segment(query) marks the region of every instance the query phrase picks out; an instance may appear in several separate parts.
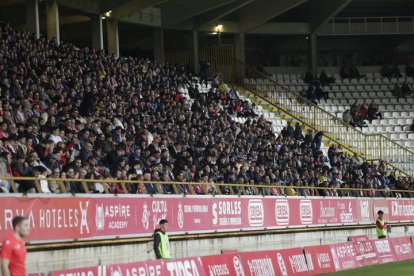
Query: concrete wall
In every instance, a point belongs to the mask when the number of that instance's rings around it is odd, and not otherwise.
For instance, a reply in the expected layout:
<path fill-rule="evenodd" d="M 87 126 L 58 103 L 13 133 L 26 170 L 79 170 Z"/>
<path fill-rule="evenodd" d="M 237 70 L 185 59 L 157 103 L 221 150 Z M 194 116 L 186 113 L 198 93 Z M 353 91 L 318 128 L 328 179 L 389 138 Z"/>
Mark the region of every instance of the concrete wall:
<path fill-rule="evenodd" d="M 346 241 L 348 236 L 355 235 L 367 235 L 371 238 L 375 238 L 375 231 L 373 227 L 366 229 L 353 229 L 291 233 L 282 233 L 219 238 L 188 240 L 174 241 L 170 242 L 173 258 L 193 256 L 220 254 L 220 249 L 235 249 L 241 251 L 253 251 L 299 247 L 310 245 L 315 245 L 328 244 Z M 27 261 L 28 272 L 45 272 L 54 270 L 81 267 L 94 266 L 100 264 L 109 264 L 142 261 L 154 259 L 151 243 L 138 243 L 140 244 L 118 245 L 79 248 L 75 249 L 55 250 L 29 253 Z M 391 237 L 414 235 L 414 226 L 393 226 Z"/>

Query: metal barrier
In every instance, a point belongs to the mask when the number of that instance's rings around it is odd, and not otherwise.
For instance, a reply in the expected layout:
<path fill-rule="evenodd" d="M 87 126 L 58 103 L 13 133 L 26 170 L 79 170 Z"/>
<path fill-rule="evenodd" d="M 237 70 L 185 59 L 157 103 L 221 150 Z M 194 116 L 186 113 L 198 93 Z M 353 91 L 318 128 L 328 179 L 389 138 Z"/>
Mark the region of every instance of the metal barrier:
<path fill-rule="evenodd" d="M 365 134 L 356 128 L 349 125 L 346 122 L 303 97 L 298 93 L 291 91 L 286 87 L 279 84 L 267 75 L 235 59 L 233 70 L 233 80 L 228 80 L 244 88 L 255 95 L 258 98 L 265 101 L 265 103 L 277 108 L 280 111 L 303 123 L 309 127 L 316 131 L 322 131 L 327 138 L 341 145 L 346 149 L 361 156 L 368 161 L 378 161 L 382 160 L 392 167 L 407 175 L 414 175 L 414 152 L 381 134 Z"/>
<path fill-rule="evenodd" d="M 322 191 L 337 192 L 341 191 L 348 192 L 353 191 L 363 193 L 355 196 L 381 196 L 414 197 L 414 190 L 383 189 L 327 187 L 282 185 L 259 185 L 228 183 L 183 182 L 148 181 L 134 180 L 123 180 L 111 179 L 101 180 L 93 179 L 45 178 L 0 176 L 0 181 L 8 181 L 11 187 L 13 192 L 18 193 L 18 184 L 24 181 L 32 181 L 37 193 L 42 193 L 41 181 L 54 182 L 60 187 L 61 193 L 69 193 L 68 188 L 75 183 L 79 183 L 83 189 L 84 193 L 93 193 L 95 184 L 102 185 L 105 194 L 121 192 L 127 194 L 134 190 L 135 193 L 148 194 L 154 193 L 159 194 L 179 194 L 206 195 L 210 194 L 215 195 L 227 194 L 232 195 L 250 195 L 275 196 L 286 195 L 286 190 L 289 189 L 300 195 L 300 190 L 305 189 L 309 191 L 313 191 L 314 196 L 325 196 Z"/>

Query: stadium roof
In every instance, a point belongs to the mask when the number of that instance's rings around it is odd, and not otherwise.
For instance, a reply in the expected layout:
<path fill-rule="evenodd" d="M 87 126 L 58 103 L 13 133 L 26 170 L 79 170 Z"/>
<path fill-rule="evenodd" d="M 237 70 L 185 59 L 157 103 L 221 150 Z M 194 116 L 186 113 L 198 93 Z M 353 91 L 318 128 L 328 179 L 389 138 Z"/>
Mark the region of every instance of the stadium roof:
<path fill-rule="evenodd" d="M 261 28 L 268 23 L 299 23 L 307 25 L 306 29 L 310 32 L 314 32 L 334 17 L 385 17 L 414 16 L 414 0 L 408 0 L 59 0 L 59 5 L 70 9 L 62 12 L 61 16 L 67 16 L 66 21 L 69 22 L 83 19 L 75 16 L 87 16 L 93 14 L 102 14 L 126 22 L 176 29 L 190 30 L 194 29 L 201 30 L 209 30 L 219 24 L 225 23 L 226 28 L 222 32 L 243 32 L 254 33 L 254 29 Z M 0 7 L 18 4 L 24 4 L 25 0 L 1 0 Z M 42 3 L 48 0 L 38 0 Z"/>

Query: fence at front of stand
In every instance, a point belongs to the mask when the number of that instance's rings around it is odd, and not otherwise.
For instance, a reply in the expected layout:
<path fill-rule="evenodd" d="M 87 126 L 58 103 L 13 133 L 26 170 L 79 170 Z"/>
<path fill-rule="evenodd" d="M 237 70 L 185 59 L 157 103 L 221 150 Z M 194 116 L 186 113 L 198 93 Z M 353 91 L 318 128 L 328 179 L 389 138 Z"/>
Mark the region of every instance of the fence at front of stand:
<path fill-rule="evenodd" d="M 253 68 L 235 59 L 233 70 L 233 80 L 228 80 L 240 86 L 277 108 L 284 113 L 302 122 L 314 130 L 323 132 L 325 136 L 352 152 L 357 153 L 366 159 L 371 161 L 378 160 L 383 160 L 392 167 L 406 174 L 414 175 L 414 152 L 390 139 L 382 134 L 366 134 L 358 129 L 351 126 L 339 118 L 303 97 L 298 93 L 291 91 L 286 87 L 278 84 L 270 75 L 265 72 L 260 72 Z"/>
<path fill-rule="evenodd" d="M 273 184 L 269 185 L 257 184 L 259 185 L 228 183 L 183 182 L 148 181 L 105 179 L 107 180 L 85 179 L 38 178 L 30 177 L 16 177 L 0 176 L 0 182 L 4 185 L 10 184 L 13 193 L 19 193 L 19 185 L 25 181 L 33 184 L 36 193 L 44 193 L 44 189 L 45 183 L 40 181 L 46 181 L 48 186 L 53 182 L 59 185 L 60 193 L 64 194 L 70 193 L 70 186 L 80 184 L 85 194 L 96 192 L 97 185 L 105 194 L 114 194 L 118 193 L 127 194 L 181 194 L 204 195 L 240 195 L 282 196 L 286 194 L 289 188 L 300 196 L 302 190 L 312 191 L 312 196 L 327 196 L 326 192 L 331 193 L 337 193 L 339 197 L 342 193 L 355 192 L 355 196 L 369 196 L 373 194 L 376 196 L 381 196 L 414 197 L 414 190 L 380 189 L 358 188 L 346 188 L 319 186 L 300 186 Z"/>

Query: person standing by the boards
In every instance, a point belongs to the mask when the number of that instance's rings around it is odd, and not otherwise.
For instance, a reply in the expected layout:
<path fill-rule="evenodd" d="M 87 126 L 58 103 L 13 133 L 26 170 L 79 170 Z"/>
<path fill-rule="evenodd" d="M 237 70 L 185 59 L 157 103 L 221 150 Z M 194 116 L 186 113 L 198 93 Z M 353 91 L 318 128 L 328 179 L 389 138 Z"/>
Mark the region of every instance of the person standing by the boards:
<path fill-rule="evenodd" d="M 167 260 L 171 258 L 169 244 L 169 240 L 168 235 L 166 232 L 168 229 L 168 222 L 166 219 L 162 219 L 159 224 L 160 224 L 160 228 L 156 229 L 154 232 L 154 250 L 156 257 L 156 259 L 165 259 Z"/>
<path fill-rule="evenodd" d="M 13 233 L 4 239 L 2 243 L 1 254 L 1 271 L 3 276 L 26 276 L 25 261 L 27 252 L 23 238 L 29 235 L 29 222 L 27 218 L 22 216 L 15 216 L 12 221 Z"/>
<path fill-rule="evenodd" d="M 377 235 L 379 239 L 387 238 L 387 226 L 383 218 L 384 212 L 381 210 L 377 211 L 378 217 L 376 221 L 376 229 Z"/>

